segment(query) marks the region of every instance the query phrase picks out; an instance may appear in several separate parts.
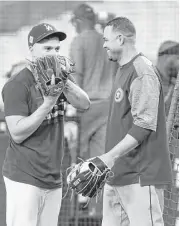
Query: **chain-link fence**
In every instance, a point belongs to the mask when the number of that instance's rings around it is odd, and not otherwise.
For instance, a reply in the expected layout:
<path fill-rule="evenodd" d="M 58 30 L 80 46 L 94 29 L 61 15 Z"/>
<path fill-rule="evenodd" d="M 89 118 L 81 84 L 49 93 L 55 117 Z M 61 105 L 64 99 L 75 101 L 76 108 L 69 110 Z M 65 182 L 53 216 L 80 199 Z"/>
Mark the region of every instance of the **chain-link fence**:
<path fill-rule="evenodd" d="M 179 77 L 178 77 L 176 82 L 170 108 L 168 117 L 167 122 L 167 127 L 169 142 L 169 148 L 171 160 L 173 168 L 173 184 L 168 186 L 169 187 L 165 190 L 164 207 L 164 216 L 165 226 L 173 226 L 178 225 L 179 219 L 179 212 L 178 208 L 179 204 L 179 91 Z"/>

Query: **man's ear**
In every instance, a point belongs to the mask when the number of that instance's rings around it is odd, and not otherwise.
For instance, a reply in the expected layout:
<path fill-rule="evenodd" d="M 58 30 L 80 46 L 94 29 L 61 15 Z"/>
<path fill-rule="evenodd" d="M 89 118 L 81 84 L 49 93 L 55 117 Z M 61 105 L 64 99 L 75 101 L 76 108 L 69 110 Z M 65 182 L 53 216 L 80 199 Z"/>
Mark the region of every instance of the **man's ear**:
<path fill-rule="evenodd" d="M 125 40 L 124 41 L 124 37 L 121 33 L 119 36 L 118 34 L 118 41 L 120 45 L 123 45 Z"/>

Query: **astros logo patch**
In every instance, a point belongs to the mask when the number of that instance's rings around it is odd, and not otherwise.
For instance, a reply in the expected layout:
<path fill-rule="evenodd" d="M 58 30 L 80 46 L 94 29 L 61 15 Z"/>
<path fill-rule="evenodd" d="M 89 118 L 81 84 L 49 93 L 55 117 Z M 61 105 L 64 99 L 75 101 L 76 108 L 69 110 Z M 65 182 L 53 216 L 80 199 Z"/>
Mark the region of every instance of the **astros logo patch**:
<path fill-rule="evenodd" d="M 115 102 L 119 102 L 123 99 L 124 93 L 122 89 L 120 88 L 118 88 L 115 93 Z"/>

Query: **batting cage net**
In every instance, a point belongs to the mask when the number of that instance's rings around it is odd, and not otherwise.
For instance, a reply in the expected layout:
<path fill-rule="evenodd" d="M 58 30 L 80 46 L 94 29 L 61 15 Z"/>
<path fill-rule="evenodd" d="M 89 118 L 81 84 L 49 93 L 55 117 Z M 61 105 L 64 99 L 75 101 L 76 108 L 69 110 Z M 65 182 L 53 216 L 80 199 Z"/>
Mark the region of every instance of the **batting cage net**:
<path fill-rule="evenodd" d="M 174 226 L 179 225 L 179 208 L 178 210 L 179 204 L 179 91 L 179 76 L 178 76 L 174 90 L 173 94 L 170 108 L 167 120 L 167 129 L 169 144 L 169 148 L 171 160 L 173 168 L 173 184 L 169 186 L 168 187 L 165 191 L 164 196 L 164 218 L 165 226 Z"/>

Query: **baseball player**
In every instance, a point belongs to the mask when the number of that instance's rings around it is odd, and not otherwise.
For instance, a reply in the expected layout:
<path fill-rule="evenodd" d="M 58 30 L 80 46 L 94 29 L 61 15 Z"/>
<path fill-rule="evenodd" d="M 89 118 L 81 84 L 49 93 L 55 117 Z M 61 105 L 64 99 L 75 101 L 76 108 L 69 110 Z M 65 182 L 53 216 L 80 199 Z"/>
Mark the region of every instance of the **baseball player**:
<path fill-rule="evenodd" d="M 107 23 L 104 32 L 104 47 L 107 51 L 108 56 L 110 61 L 117 61 L 119 65 L 112 91 L 106 138 L 106 153 L 100 156 L 101 160 L 112 169 L 114 176 L 105 184 L 103 202 L 103 217 L 102 226 L 119 226 L 164 226 L 162 215 L 163 209 L 163 190 L 164 186 L 172 182 L 172 173 L 166 133 L 166 125 L 163 94 L 161 81 L 157 71 L 150 61 L 141 53 L 138 52 L 135 46 L 136 40 L 136 31 L 134 26 L 130 20 L 124 17 L 118 17 Z"/>
<path fill-rule="evenodd" d="M 63 116 L 64 112 L 63 107 L 63 101 L 66 100 L 76 108 L 85 109 L 89 108 L 90 102 L 87 94 L 72 81 L 72 78 L 66 78 L 66 88 L 61 92 L 61 88 L 55 89 L 53 95 L 43 95 L 38 88 L 32 69 L 29 65 L 23 69 L 10 79 L 4 86 L 2 93 L 4 103 L 5 119 L 7 123 L 9 138 L 10 139 L 3 167 L 3 173 L 7 195 L 6 220 L 8 226 L 57 226 L 59 212 L 61 204 L 62 192 L 61 167 L 61 162 L 63 155 Z M 56 56 L 60 51 L 60 43 L 66 38 L 66 34 L 57 30 L 50 24 L 43 23 L 33 27 L 28 36 L 28 43 L 32 58 L 31 62 L 35 62 L 40 57 L 45 57 L 48 55 Z M 52 74 L 51 85 L 55 82 Z"/>

